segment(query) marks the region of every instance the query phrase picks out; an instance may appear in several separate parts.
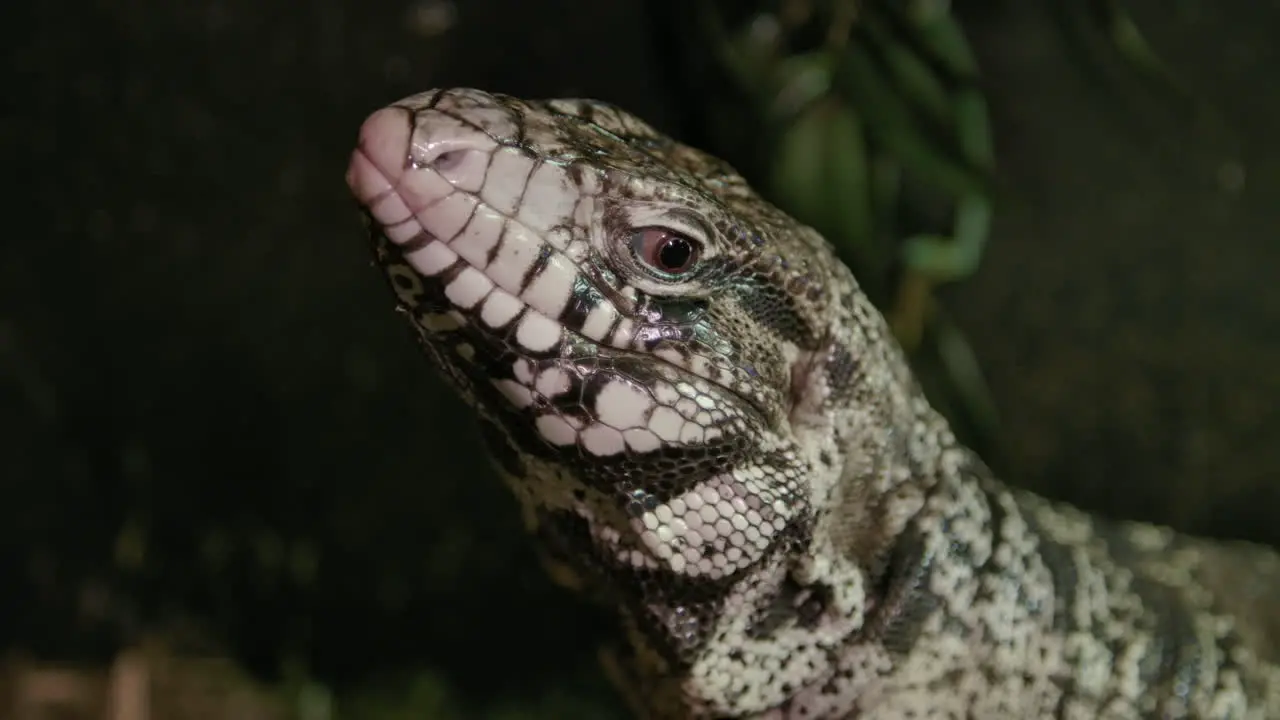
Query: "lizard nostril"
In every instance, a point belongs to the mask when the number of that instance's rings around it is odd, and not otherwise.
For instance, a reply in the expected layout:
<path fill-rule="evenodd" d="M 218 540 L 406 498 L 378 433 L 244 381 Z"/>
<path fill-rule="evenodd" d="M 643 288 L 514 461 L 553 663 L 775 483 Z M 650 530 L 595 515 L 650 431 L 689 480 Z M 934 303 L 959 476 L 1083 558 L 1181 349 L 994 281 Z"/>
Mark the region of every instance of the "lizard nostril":
<path fill-rule="evenodd" d="M 438 172 L 447 172 L 456 168 L 462 164 L 468 151 L 460 149 L 455 149 L 443 152 L 429 161 L 429 165 Z"/>
<path fill-rule="evenodd" d="M 484 153 L 470 143 L 453 139 L 442 139 L 412 148 L 410 155 L 410 166 L 416 169 L 429 169 L 449 179 L 458 179 L 462 176 L 483 167 L 482 160 L 476 156 Z"/>

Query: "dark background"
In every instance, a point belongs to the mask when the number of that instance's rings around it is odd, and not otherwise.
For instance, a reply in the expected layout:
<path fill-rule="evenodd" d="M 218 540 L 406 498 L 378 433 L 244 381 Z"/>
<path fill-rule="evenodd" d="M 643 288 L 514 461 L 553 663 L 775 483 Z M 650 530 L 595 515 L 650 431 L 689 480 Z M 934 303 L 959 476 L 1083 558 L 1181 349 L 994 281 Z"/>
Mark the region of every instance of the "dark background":
<path fill-rule="evenodd" d="M 605 626 L 599 616 L 547 584 L 518 530 L 514 506 L 490 475 L 467 414 L 421 360 L 370 260 L 342 175 L 362 117 L 390 100 L 437 85 L 469 85 L 526 96 L 592 96 L 616 102 L 680 137 L 687 107 L 656 67 L 667 34 L 641 2 L 432 2 L 76 1 L 7 4 L 1 20 L 6 73 L 0 143 L 7 172 L 0 280 L 0 646 L 55 660 L 102 661 L 143 633 L 192 621 L 263 678 L 279 677 L 282 659 L 341 689 L 420 669 L 434 673 L 464 705 L 597 691 L 593 652 Z M 975 347 L 1001 413 L 1010 481 L 1111 514 L 1167 522 L 1189 531 L 1280 544 L 1280 357 L 1279 128 L 1280 3 L 1243 0 L 1173 3 L 1191 14 L 1174 18 L 1165 2 L 1129 2 L 1179 78 L 1212 111 L 1193 117 L 1125 93 L 1102 94 L 1052 24 L 1043 2 L 957 2 L 986 74 L 1003 189 L 993 238 L 977 276 L 946 290 L 945 298 Z"/>

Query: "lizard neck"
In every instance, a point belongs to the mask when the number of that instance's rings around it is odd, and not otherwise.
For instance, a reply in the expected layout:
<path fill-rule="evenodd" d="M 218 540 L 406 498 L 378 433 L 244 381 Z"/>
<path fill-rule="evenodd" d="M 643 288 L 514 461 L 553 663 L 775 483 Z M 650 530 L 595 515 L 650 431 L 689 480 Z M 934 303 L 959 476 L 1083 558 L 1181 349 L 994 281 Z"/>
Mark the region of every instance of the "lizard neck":
<path fill-rule="evenodd" d="M 798 364 L 792 382 L 797 391 L 788 429 L 798 447 L 811 455 L 808 506 L 815 508 L 810 543 L 800 557 L 795 570 L 801 582 L 824 582 L 843 586 L 854 585 L 876 603 L 873 583 L 882 581 L 892 555 L 896 554 L 909 525 L 925 511 L 928 498 L 941 488 L 961 483 L 960 478 L 980 462 L 958 443 L 946 420 L 931 407 L 911 372 L 904 355 L 882 317 L 860 292 L 834 304 L 842 310 L 832 321 L 828 343 L 807 362 Z M 843 282 L 856 288 L 851 275 Z M 839 458 L 837 463 L 822 462 L 832 456 Z M 863 349 L 856 358 L 850 348 Z"/>
<path fill-rule="evenodd" d="M 1035 667 L 1034 689 L 1010 693 L 1010 702 L 1052 692 L 1062 672 L 1062 648 L 1052 645 L 1055 579 L 1041 555 L 1036 528 L 1012 494 L 994 481 L 984 463 L 958 442 L 946 420 L 929 405 L 883 320 L 863 297 L 858 297 L 833 327 L 833 341 L 821 360 L 822 382 L 807 378 L 812 395 L 823 399 L 823 412 L 814 412 L 817 401 L 803 397 L 791 415 L 792 431 L 799 445 L 815 453 L 834 452 L 842 459 L 835 473 L 812 478 L 810 504 L 817 508 L 808 545 L 795 556 L 791 577 L 803 587 L 832 587 L 832 612 L 845 612 L 847 632 L 825 678 L 792 697 L 787 707 L 803 707 L 817 717 L 837 717 L 883 707 L 891 718 L 913 709 L 923 717 L 937 707 L 909 706 L 925 697 L 963 712 L 975 683 L 992 690 L 989 677 L 1025 677 L 1024 669 Z M 844 347 L 864 348 L 858 363 L 845 360 Z M 940 688 L 923 694 L 914 686 L 932 681 Z M 969 684 L 949 681 L 964 676 Z"/>

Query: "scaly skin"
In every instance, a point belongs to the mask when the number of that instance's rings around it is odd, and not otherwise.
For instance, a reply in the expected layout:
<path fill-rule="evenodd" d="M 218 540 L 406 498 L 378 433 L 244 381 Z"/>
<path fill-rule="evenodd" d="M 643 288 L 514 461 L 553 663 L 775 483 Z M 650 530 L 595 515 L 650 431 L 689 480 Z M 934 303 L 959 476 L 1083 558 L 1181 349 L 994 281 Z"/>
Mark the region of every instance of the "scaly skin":
<path fill-rule="evenodd" d="M 615 606 L 631 642 L 615 673 L 638 716 L 657 718 L 1280 718 L 1280 558 L 1260 547 L 1192 539 L 1149 525 L 1106 522 L 1000 484 L 924 399 L 884 321 L 824 239 L 761 199 L 725 163 L 673 141 L 617 108 L 584 99 L 532 102 L 465 89 L 423 92 L 372 115 L 363 127 L 347 179 L 369 218 L 378 260 L 430 359 L 474 409 L 506 483 L 513 489 L 557 579 Z"/>

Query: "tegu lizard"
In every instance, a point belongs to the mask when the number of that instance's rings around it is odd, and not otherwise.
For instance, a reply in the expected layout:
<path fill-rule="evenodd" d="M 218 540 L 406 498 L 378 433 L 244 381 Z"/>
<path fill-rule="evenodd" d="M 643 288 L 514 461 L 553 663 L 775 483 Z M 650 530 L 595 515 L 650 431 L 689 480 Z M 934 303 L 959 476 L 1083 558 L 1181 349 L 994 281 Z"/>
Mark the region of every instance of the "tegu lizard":
<path fill-rule="evenodd" d="M 346 179 L 367 217 L 377 260 L 428 357 L 469 405 L 556 578 L 616 608 L 628 644 L 613 673 L 639 718 L 1280 718 L 1280 556 L 1259 546 L 1192 538 L 1152 525 L 1102 519 L 1000 483 L 925 399 L 884 319 L 824 238 L 763 199 L 727 163 L 671 139 L 617 107 L 591 100 L 527 101 L 467 88 L 417 94 L 376 112 L 364 122 Z"/>

